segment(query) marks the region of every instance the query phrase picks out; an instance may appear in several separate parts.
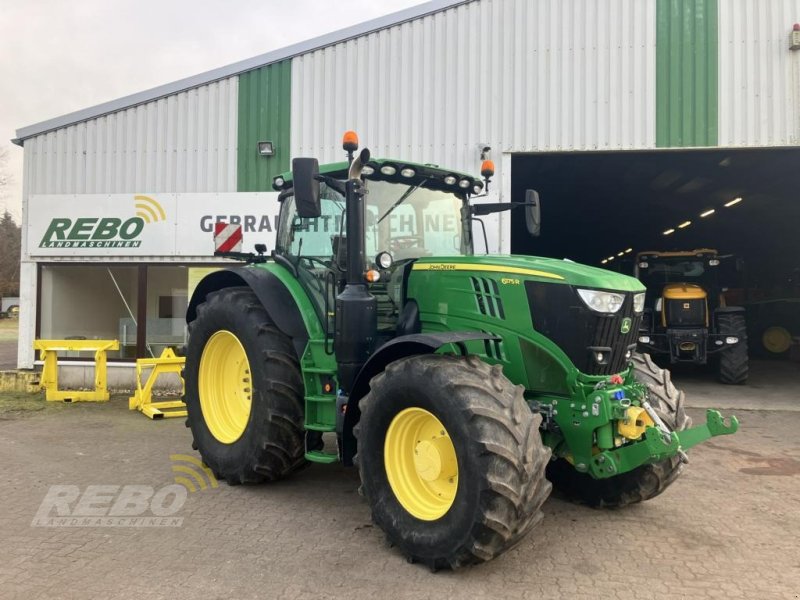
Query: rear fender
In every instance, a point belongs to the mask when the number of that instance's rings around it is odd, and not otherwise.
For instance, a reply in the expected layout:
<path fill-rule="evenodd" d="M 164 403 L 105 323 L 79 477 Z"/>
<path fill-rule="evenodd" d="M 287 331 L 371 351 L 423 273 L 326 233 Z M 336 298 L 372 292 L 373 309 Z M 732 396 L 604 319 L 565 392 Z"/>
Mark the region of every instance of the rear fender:
<path fill-rule="evenodd" d="M 277 328 L 292 339 L 299 361 L 308 343 L 309 335 L 298 303 L 293 295 L 279 277 L 266 268 L 241 267 L 213 272 L 201 280 L 193 294 L 187 310 L 186 320 L 187 324 L 196 319 L 198 305 L 204 302 L 209 293 L 232 287 L 248 287 L 253 291 Z"/>
<path fill-rule="evenodd" d="M 357 445 L 353 429 L 360 419 L 359 401 L 369 392 L 371 379 L 382 372 L 389 363 L 409 356 L 431 354 L 447 344 L 455 344 L 463 355 L 468 354 L 465 342 L 477 340 L 493 340 L 498 338 L 490 334 L 478 332 L 444 332 L 442 333 L 414 334 L 397 337 L 382 346 L 372 354 L 357 376 L 347 402 L 342 433 L 342 460 L 344 465 L 351 466 Z"/>

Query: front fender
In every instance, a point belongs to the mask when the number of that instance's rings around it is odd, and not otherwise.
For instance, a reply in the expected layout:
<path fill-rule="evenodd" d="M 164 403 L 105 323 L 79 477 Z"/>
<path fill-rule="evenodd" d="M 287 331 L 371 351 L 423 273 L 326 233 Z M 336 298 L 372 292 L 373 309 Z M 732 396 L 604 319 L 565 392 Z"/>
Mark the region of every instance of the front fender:
<path fill-rule="evenodd" d="M 373 353 L 358 373 L 347 402 L 342 432 L 342 461 L 347 466 L 351 466 L 357 445 L 353 433 L 353 429 L 360 419 L 359 401 L 369 392 L 369 384 L 373 377 L 382 372 L 388 364 L 404 357 L 434 353 L 444 346 L 452 344 L 458 347 L 463 356 L 467 354 L 465 342 L 477 340 L 495 340 L 496 336 L 480 332 L 444 332 L 440 333 L 414 334 L 396 337 Z"/>

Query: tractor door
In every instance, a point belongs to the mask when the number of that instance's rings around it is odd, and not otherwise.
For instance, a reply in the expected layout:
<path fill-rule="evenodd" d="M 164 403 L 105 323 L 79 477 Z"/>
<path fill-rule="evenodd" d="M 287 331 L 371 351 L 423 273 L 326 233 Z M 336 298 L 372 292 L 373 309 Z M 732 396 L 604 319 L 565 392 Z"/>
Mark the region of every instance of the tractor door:
<path fill-rule="evenodd" d="M 332 188 L 323 184 L 321 188 L 321 216 L 317 218 L 302 218 L 297 215 L 294 198 L 290 195 L 283 201 L 280 212 L 280 220 L 276 251 L 290 262 L 295 267 L 299 281 L 311 299 L 322 323 L 327 325 L 327 330 L 332 332 L 335 301 L 343 276 L 345 263 L 341 254 L 337 257 L 335 251 L 343 246 L 345 226 L 345 198 L 338 192 Z"/>

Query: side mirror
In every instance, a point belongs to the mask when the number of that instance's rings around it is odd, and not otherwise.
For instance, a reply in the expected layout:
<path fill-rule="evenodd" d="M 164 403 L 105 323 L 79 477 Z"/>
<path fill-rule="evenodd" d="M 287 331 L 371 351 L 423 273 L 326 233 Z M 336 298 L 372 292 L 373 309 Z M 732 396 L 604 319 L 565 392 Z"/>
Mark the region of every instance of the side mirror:
<path fill-rule="evenodd" d="M 321 215 L 320 192 L 320 183 L 317 178 L 319 174 L 319 165 L 317 159 L 311 158 L 295 158 L 292 162 L 294 196 L 297 213 L 300 218 L 316 218 Z"/>
<path fill-rule="evenodd" d="M 541 206 L 538 191 L 530 189 L 526 191 L 525 204 L 526 226 L 529 234 L 534 237 L 539 237 L 541 232 Z"/>

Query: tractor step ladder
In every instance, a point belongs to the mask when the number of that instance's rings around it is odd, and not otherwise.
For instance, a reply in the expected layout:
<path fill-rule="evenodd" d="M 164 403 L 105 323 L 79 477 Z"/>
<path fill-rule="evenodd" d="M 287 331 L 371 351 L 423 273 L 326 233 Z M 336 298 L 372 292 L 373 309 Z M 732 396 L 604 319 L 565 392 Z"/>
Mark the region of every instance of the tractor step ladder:
<path fill-rule="evenodd" d="M 305 413 L 304 418 L 305 430 L 323 433 L 336 433 L 336 389 L 322 389 L 325 382 L 335 383 L 336 370 L 329 367 L 320 366 L 317 360 L 325 354 L 326 343 L 324 339 L 311 339 L 302 358 L 302 371 L 306 393 L 304 400 Z M 304 457 L 310 462 L 325 464 L 331 464 L 339 461 L 338 453 L 330 453 L 323 450 L 307 450 Z"/>
<path fill-rule="evenodd" d="M 164 373 L 176 373 L 181 377 L 181 372 L 185 364 L 185 357 L 177 357 L 171 348 L 166 348 L 159 358 L 138 359 L 136 364 L 137 388 L 134 396 L 129 398 L 129 409 L 141 412 L 151 419 L 182 417 L 187 416 L 186 405 L 182 400 L 163 401 L 153 401 L 153 388 L 158 376 Z M 147 380 L 143 384 L 143 373 L 145 369 L 151 369 Z M 183 395 L 184 387 L 183 379 L 181 378 L 181 395 Z"/>
<path fill-rule="evenodd" d="M 339 461 L 338 453 L 329 453 L 318 450 L 306 451 L 305 456 L 306 460 L 317 463 L 326 464 L 331 464 Z M 312 407 L 316 403 L 320 403 L 326 406 L 333 402 L 335 406 L 335 399 L 328 395 L 312 395 L 305 397 L 306 407 L 311 403 Z M 305 427 L 308 430 L 317 431 L 323 433 L 328 433 L 335 432 L 336 428 L 326 424 L 313 422 L 306 422 Z M 327 373 L 327 371 L 322 372 Z"/>
<path fill-rule="evenodd" d="M 107 387 L 107 351 L 114 351 L 119 349 L 119 340 L 34 340 L 34 349 L 40 351 L 40 358 L 44 363 L 39 386 L 46 391 L 46 401 L 77 402 L 85 401 L 94 402 L 103 402 L 108 401 L 110 397 Z M 58 351 L 95 351 L 95 389 L 89 391 L 58 390 Z"/>

